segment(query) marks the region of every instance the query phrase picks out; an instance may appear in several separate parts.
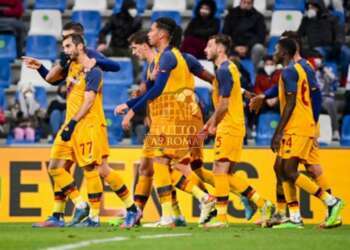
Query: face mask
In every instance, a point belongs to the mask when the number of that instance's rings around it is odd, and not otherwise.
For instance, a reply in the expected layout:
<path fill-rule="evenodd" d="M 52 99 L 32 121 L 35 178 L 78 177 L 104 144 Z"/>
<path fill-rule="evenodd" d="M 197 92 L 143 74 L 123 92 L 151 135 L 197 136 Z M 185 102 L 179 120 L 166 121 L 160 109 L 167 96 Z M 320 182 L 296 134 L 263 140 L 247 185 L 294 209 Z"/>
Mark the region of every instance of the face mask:
<path fill-rule="evenodd" d="M 322 66 L 322 59 L 319 58 L 315 58 L 314 61 L 316 67 L 318 68 Z"/>
<path fill-rule="evenodd" d="M 205 8 L 201 8 L 200 11 L 200 15 L 204 17 L 206 17 L 210 15 L 210 11 L 209 10 Z"/>
<path fill-rule="evenodd" d="M 266 74 L 270 76 L 276 69 L 276 66 L 274 65 L 266 65 L 265 64 L 264 69 L 266 73 Z"/>
<path fill-rule="evenodd" d="M 312 9 L 309 9 L 306 13 L 306 14 L 308 18 L 312 18 L 316 17 L 317 13 L 316 10 Z"/>
<path fill-rule="evenodd" d="M 133 8 L 131 9 L 129 9 L 128 12 L 130 16 L 134 18 L 135 17 L 137 16 L 137 9 Z"/>

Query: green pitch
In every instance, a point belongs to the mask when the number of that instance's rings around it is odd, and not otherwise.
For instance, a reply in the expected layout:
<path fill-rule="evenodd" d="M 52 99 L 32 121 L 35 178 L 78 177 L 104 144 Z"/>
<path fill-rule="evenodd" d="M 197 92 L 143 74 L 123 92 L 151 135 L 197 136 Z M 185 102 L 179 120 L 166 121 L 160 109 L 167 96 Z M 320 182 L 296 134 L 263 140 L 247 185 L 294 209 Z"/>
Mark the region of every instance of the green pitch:
<path fill-rule="evenodd" d="M 185 228 L 165 229 L 136 228 L 132 230 L 115 230 L 104 224 L 101 228 L 91 229 L 58 228 L 38 229 L 33 229 L 30 224 L 21 224 L 0 224 L 0 249 L 53 249 L 57 250 L 72 249 L 120 249 L 155 250 L 159 249 L 170 250 L 176 249 L 181 250 L 229 250 L 236 249 L 243 250 L 247 249 L 258 250 L 273 250 L 277 249 L 290 250 L 299 250 L 303 249 L 312 250 L 338 250 L 350 249 L 350 226 L 345 226 L 330 230 L 321 230 L 312 225 L 308 225 L 305 229 L 293 230 L 284 230 L 262 229 L 258 228 L 253 225 L 232 225 L 228 228 L 224 229 L 218 229 L 204 230 L 193 225 Z"/>

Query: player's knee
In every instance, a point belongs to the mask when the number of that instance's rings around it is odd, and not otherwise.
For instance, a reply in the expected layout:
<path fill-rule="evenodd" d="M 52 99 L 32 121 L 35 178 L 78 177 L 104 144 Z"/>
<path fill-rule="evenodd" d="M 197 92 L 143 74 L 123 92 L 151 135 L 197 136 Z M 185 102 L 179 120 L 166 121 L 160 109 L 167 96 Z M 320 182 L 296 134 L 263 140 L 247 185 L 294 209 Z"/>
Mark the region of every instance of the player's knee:
<path fill-rule="evenodd" d="M 322 169 L 320 165 L 306 165 L 306 170 L 310 176 L 311 175 L 314 178 L 316 178 L 322 175 L 323 174 Z"/>
<path fill-rule="evenodd" d="M 141 161 L 141 163 L 138 170 L 140 176 L 146 176 L 150 177 L 153 176 L 154 172 L 153 168 L 152 159 L 144 158 Z"/>

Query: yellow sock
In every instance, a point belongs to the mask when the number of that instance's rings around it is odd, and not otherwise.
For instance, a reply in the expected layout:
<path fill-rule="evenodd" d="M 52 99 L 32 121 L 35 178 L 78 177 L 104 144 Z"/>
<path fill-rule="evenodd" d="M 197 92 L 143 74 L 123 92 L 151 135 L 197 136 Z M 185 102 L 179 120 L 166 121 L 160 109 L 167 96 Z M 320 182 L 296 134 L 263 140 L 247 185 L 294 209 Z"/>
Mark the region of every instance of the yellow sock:
<path fill-rule="evenodd" d="M 303 189 L 310 194 L 315 194 L 319 188 L 312 180 L 303 174 L 299 174 L 299 175 L 296 180 L 295 183 L 298 187 Z"/>
<path fill-rule="evenodd" d="M 286 214 L 286 211 L 287 205 L 283 189 L 282 184 L 283 183 L 278 183 L 276 186 L 276 208 L 278 213 L 284 215 L 282 214 Z"/>
<path fill-rule="evenodd" d="M 66 196 L 56 183 L 54 183 L 54 200 L 53 215 L 54 213 L 58 214 L 62 214 L 63 215 L 65 211 L 66 203 Z"/>
<path fill-rule="evenodd" d="M 215 188 L 215 192 L 217 200 L 217 202 L 216 206 L 218 213 L 217 219 L 225 223 L 227 220 L 227 209 L 229 194 L 229 178 L 228 174 L 218 174 L 214 173 Z"/>
<path fill-rule="evenodd" d="M 174 215 L 172 207 L 172 202 L 170 201 L 165 202 L 161 203 L 162 211 L 162 216 L 168 217 L 172 216 L 171 217 Z"/>
<path fill-rule="evenodd" d="M 170 174 L 169 166 L 155 161 L 153 164 L 154 170 L 154 180 L 157 191 L 160 201 L 161 204 L 165 203 L 169 203 L 171 207 L 172 202 L 171 193 L 173 189 L 172 182 Z M 166 209 L 168 209 L 168 207 L 166 204 Z M 172 215 L 172 210 L 171 213 Z"/>
<path fill-rule="evenodd" d="M 250 197 L 250 201 L 251 200 L 256 204 L 258 208 L 262 208 L 264 206 L 265 202 L 265 201 L 254 189 L 254 191 Z"/>
<path fill-rule="evenodd" d="M 69 196 L 69 197 L 75 205 L 80 203 L 84 201 L 79 192 L 74 182 L 73 178 L 65 169 L 61 168 L 56 168 L 52 169 L 49 169 L 48 171 L 50 175 L 59 188 L 67 195 Z"/>
<path fill-rule="evenodd" d="M 206 191 L 206 188 L 203 182 L 199 176 L 193 171 L 191 171 L 190 175 L 186 177 L 195 185 L 198 186 L 201 190 Z"/>
<path fill-rule="evenodd" d="M 141 210 L 143 210 L 148 199 L 148 198 L 150 195 L 152 187 L 153 177 L 145 176 L 141 176 L 141 174 L 138 178 L 137 184 L 136 184 L 134 197 L 135 203 Z"/>
<path fill-rule="evenodd" d="M 315 179 L 316 184 L 325 191 L 329 192 L 330 194 L 331 192 L 331 188 L 328 181 L 327 180 L 327 179 L 324 174 L 322 174 L 316 178 Z"/>
<path fill-rule="evenodd" d="M 288 181 L 283 181 L 282 184 L 283 189 L 286 201 L 288 204 L 299 201 L 297 199 L 297 192 L 296 187 L 292 182 Z"/>
<path fill-rule="evenodd" d="M 97 218 L 100 214 L 101 201 L 103 192 L 103 185 L 101 179 L 97 170 L 93 170 L 91 171 L 84 171 L 84 175 L 86 179 L 87 185 L 87 187 L 88 197 L 91 209 L 90 210 L 90 215 L 88 215 L 92 218 Z"/>
<path fill-rule="evenodd" d="M 134 203 L 133 199 L 128 189 L 124 183 L 123 179 L 120 176 L 115 170 L 111 170 L 109 175 L 105 178 L 105 180 L 109 185 L 112 190 L 121 198 L 126 207 L 127 208 L 131 207 Z"/>
<path fill-rule="evenodd" d="M 213 186 L 215 185 L 214 182 L 214 177 L 212 172 L 208 170 L 203 167 L 202 167 L 200 168 L 199 168 L 193 171 L 204 181 L 204 182 L 209 184 Z"/>
<path fill-rule="evenodd" d="M 174 188 L 171 193 L 172 201 L 172 206 L 175 218 L 176 217 L 182 216 L 181 211 L 177 198 L 176 191 Z"/>
<path fill-rule="evenodd" d="M 235 174 L 233 174 L 229 175 L 229 183 L 231 192 L 236 192 L 241 193 L 245 191 L 249 186 L 249 185 L 245 179 L 237 174 L 236 172 Z"/>

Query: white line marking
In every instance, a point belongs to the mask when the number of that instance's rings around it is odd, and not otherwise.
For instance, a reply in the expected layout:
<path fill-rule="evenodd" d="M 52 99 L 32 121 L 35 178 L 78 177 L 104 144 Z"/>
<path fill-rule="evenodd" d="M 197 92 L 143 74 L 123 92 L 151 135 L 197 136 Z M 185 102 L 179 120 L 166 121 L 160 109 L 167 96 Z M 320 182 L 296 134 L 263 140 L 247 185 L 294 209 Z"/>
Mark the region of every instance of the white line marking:
<path fill-rule="evenodd" d="M 102 244 L 105 243 L 119 241 L 123 241 L 130 240 L 130 238 L 128 237 L 114 237 L 112 238 L 100 239 L 83 241 L 75 243 L 63 245 L 55 247 L 50 247 L 45 249 L 48 250 L 69 250 L 76 249 L 92 245 Z M 193 235 L 190 233 L 182 233 L 178 234 L 164 234 L 146 235 L 142 235 L 136 238 L 141 239 L 154 239 L 161 238 L 182 237 L 187 237 Z"/>

